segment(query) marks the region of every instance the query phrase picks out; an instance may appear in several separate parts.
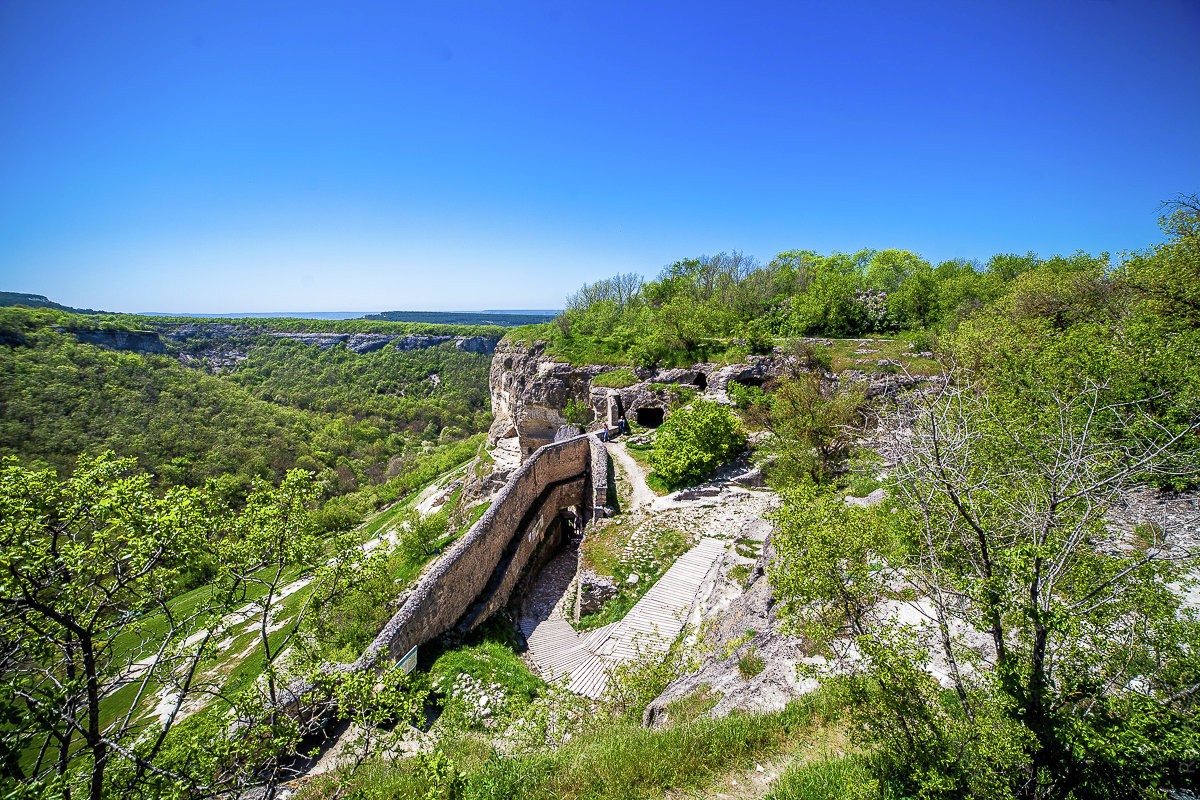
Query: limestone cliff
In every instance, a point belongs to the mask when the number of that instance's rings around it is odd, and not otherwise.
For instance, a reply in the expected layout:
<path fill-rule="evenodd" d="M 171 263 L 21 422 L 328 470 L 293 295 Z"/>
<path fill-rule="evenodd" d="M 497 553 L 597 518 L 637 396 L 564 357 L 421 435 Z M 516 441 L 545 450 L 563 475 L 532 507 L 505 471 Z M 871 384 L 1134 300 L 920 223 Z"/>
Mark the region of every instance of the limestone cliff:
<path fill-rule="evenodd" d="M 529 345 L 503 340 L 497 345 L 492 361 L 489 377 L 493 423 L 489 432 L 488 447 L 495 447 L 502 439 L 517 438 L 521 457 L 525 458 L 539 447 L 553 441 L 556 431 L 567 422 L 564 412 L 570 399 L 588 404 L 591 379 L 610 368 L 593 365 L 578 367 L 556 361 L 545 355 L 546 342 L 537 342 Z"/>
<path fill-rule="evenodd" d="M 165 355 L 167 352 L 158 334 L 153 332 L 144 331 L 90 329 L 73 331 L 73 335 L 80 343 L 92 345 L 112 350 L 131 352 L 145 355 L 150 354 Z"/>
<path fill-rule="evenodd" d="M 681 387 L 688 387 L 719 400 L 727 400 L 725 392 L 730 381 L 737 381 L 750 385 L 760 385 L 783 374 L 787 364 L 779 355 L 749 357 L 745 363 L 726 365 L 699 363 L 686 368 L 655 368 L 621 367 L 637 377 L 637 383 L 619 389 L 593 386 L 594 378 L 617 368 L 606 365 L 571 365 L 546 354 L 547 342 L 521 343 L 503 339 L 496 348 L 489 375 L 493 420 L 487 445 L 493 448 L 504 440 L 516 438 L 522 459 L 552 440 L 560 427 L 568 423 L 565 413 L 568 402 L 574 400 L 589 408 L 587 424 L 595 428 L 604 422 L 614 425 L 621 414 L 653 427 L 661 422 L 668 411 L 671 394 Z"/>

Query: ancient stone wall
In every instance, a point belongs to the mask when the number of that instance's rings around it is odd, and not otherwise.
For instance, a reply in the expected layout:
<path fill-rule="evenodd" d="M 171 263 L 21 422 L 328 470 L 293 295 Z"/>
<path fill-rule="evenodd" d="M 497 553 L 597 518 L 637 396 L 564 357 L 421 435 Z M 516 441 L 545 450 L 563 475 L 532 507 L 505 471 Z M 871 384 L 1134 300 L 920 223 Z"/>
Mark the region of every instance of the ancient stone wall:
<path fill-rule="evenodd" d="M 515 471 L 486 512 L 456 544 L 425 574 L 404 604 L 355 663 L 334 666 L 335 671 L 359 671 L 379 668 L 390 659 L 403 657 L 411 648 L 429 641 L 459 624 L 470 629 L 505 604 L 527 562 L 536 551 L 557 513 L 566 508 L 576 506 L 585 525 L 603 505 L 607 492 L 607 451 L 594 435 L 583 435 L 541 447 Z M 313 710 L 299 699 L 314 688 L 306 685 L 293 687 L 284 703 L 293 713 L 309 718 Z"/>

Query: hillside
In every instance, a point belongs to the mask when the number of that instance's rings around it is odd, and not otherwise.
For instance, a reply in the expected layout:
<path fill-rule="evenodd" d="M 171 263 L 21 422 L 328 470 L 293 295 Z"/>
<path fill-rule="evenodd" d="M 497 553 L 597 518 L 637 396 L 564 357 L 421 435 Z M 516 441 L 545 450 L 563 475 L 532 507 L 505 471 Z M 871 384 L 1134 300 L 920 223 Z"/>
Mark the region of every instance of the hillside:
<path fill-rule="evenodd" d="M 488 360 L 485 338 L 476 352 L 455 345 L 471 337 L 417 338 L 411 350 L 392 344 L 405 333 L 376 334 L 375 346 L 359 353 L 338 339 L 311 338 L 311 328 L 284 325 L 167 323 L 129 318 L 92 317 L 12 308 L 0 311 L 0 335 L 13 344 L 0 349 L 0 453 L 18 456 L 25 463 L 48 464 L 65 475 L 80 454 L 107 450 L 137 459 L 139 466 L 155 475 L 160 487 L 197 486 L 218 478 L 237 496 L 258 476 L 277 483 L 289 469 L 302 468 L 316 474 L 324 499 L 355 498 L 330 508 L 329 524 L 354 521 L 379 501 L 375 492 L 420 461 L 487 428 L 490 421 L 486 383 Z M 129 322 L 137 322 L 144 332 L 129 331 Z"/>
<path fill-rule="evenodd" d="M 78 314 L 96 314 L 105 312 L 98 312 L 92 309 L 80 309 L 62 305 L 52 301 L 47 297 L 40 295 L 14 292 L 0 291 L 0 307 L 19 306 L 27 308 L 45 308 Z"/>

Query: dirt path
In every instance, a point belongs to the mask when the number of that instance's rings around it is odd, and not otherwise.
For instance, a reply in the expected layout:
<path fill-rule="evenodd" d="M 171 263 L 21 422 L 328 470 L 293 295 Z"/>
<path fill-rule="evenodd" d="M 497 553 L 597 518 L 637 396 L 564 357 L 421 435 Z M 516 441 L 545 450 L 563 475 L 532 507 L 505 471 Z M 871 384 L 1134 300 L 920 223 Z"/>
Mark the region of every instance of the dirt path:
<path fill-rule="evenodd" d="M 646 473 L 642 466 L 627 452 L 624 442 L 607 442 L 606 446 L 609 452 L 625 473 L 632 487 L 633 493 L 629 511 L 640 510 L 647 510 L 657 496 L 649 487 L 646 482 Z"/>

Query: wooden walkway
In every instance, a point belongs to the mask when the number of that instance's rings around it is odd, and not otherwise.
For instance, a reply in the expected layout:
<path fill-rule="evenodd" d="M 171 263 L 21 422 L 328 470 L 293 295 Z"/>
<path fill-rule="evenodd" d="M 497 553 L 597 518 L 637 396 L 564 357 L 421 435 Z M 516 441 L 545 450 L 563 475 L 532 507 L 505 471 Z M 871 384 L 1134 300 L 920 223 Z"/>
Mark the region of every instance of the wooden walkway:
<path fill-rule="evenodd" d="M 529 654 L 547 679 L 564 682 L 572 691 L 598 700 L 607 688 L 610 670 L 617 664 L 641 653 L 665 652 L 681 631 L 696 599 L 697 591 L 714 563 L 726 550 L 727 543 L 719 539 L 705 538 L 675 562 L 627 614 L 624 619 L 582 635 L 576 632 L 566 618 L 574 598 L 563 589 L 559 600 L 545 619 L 534 617 L 522 619 L 520 628 L 527 641 Z"/>

